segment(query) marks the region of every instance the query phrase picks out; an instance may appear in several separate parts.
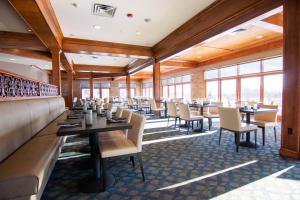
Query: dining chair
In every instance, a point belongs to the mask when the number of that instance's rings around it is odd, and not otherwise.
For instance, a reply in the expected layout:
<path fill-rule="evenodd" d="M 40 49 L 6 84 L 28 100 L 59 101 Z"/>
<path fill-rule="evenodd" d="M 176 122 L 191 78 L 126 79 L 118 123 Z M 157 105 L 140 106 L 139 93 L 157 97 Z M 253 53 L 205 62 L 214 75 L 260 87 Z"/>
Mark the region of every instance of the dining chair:
<path fill-rule="evenodd" d="M 220 118 L 219 113 L 219 109 L 217 108 L 222 106 L 222 103 L 215 103 L 215 107 L 208 107 L 206 112 L 204 112 L 204 118 L 207 118 L 208 120 L 209 130 L 211 130 L 212 124 L 212 120 L 215 119 Z"/>
<path fill-rule="evenodd" d="M 108 158 L 121 156 L 128 155 L 132 157 L 137 156 L 140 166 L 143 181 L 145 181 L 145 177 L 144 173 L 142 157 L 142 141 L 144 129 L 145 122 L 146 120 L 145 116 L 136 113 L 132 113 L 132 115 L 130 121 L 131 126 L 132 124 L 132 129 L 128 129 L 128 136 L 127 138 L 123 138 L 108 140 L 103 140 L 105 141 L 100 140 L 99 145 L 100 154 L 101 158 L 100 165 L 101 163 L 101 171 L 103 179 L 102 178 L 103 183 L 102 183 L 105 190 L 105 184 L 106 180 L 105 179 L 106 163 Z"/>
<path fill-rule="evenodd" d="M 155 100 L 154 99 L 150 101 L 150 109 L 152 113 L 156 113 L 155 112 L 159 113 L 159 117 L 160 115 L 162 110 L 163 111 L 166 109 L 162 107 L 160 108 L 158 108 Z"/>
<path fill-rule="evenodd" d="M 260 128 L 262 129 L 263 145 L 265 145 L 265 132 L 266 128 L 273 128 L 274 132 L 275 143 L 276 142 L 277 142 L 276 130 L 277 118 L 278 105 L 265 105 L 263 104 L 259 106 L 262 108 L 267 108 L 276 109 L 275 111 L 269 112 L 264 112 L 258 113 L 260 112 L 254 113 L 254 119 L 252 123 L 256 125 Z"/>
<path fill-rule="evenodd" d="M 219 107 L 220 123 L 220 127 L 219 144 L 220 146 L 221 141 L 222 131 L 225 130 L 232 132 L 234 132 L 235 136 L 236 152 L 240 151 L 239 150 L 240 138 L 240 134 L 253 131 L 255 135 L 255 147 L 256 149 L 257 139 L 257 126 L 253 124 L 249 124 L 241 122 L 241 116 L 239 110 L 239 108 L 229 107 Z"/>
<path fill-rule="evenodd" d="M 147 110 L 151 107 L 148 105 L 149 104 L 143 103 L 141 99 L 137 99 L 137 103 L 138 111 L 141 115 L 142 110 L 143 112 L 145 108 L 145 110 L 147 114 Z"/>
<path fill-rule="evenodd" d="M 187 104 L 179 104 L 179 126 L 180 128 L 181 120 L 185 120 L 187 123 L 188 128 L 187 133 L 188 135 L 190 128 L 192 122 L 192 129 L 193 127 L 193 122 L 196 121 L 201 123 L 201 130 L 203 130 L 203 116 L 199 115 L 196 115 L 192 114 L 189 108 L 189 105 Z"/>
<path fill-rule="evenodd" d="M 115 115 L 115 118 L 121 118 L 122 116 L 123 109 L 121 107 L 117 107 Z"/>
<path fill-rule="evenodd" d="M 176 103 L 172 102 L 167 102 L 167 110 L 168 122 L 167 126 L 169 125 L 169 121 L 170 117 L 175 119 L 175 127 L 176 129 L 177 119 L 179 119 L 179 114 L 178 116 L 177 110 Z"/>
<path fill-rule="evenodd" d="M 98 134 L 99 138 L 99 140 L 109 140 L 119 138 L 127 138 L 128 132 L 127 128 L 126 130 L 117 130 L 113 131 L 101 132 Z M 132 111 L 125 109 L 122 110 L 121 118 L 125 119 L 126 124 L 127 123 L 130 123 L 131 118 L 132 114 Z"/>

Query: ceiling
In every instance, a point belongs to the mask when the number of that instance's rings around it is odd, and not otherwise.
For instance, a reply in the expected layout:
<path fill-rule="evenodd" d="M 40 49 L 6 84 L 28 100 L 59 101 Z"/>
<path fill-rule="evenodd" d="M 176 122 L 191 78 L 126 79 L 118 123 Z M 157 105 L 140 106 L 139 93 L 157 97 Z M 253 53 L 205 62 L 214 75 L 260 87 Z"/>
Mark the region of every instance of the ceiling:
<path fill-rule="evenodd" d="M 50 0 L 63 33 L 64 37 L 70 37 L 111 42 L 147 46 L 153 46 L 177 28 L 215 1 L 216 0 L 187 0 L 183 1 L 167 0 L 122 0 L 118 1 L 108 0 L 62 0 Z M 94 15 L 91 14 L 92 4 L 95 2 L 106 5 L 113 6 L 117 8 L 113 18 Z M 127 15 L 128 13 L 132 13 L 133 17 L 128 19 Z M 94 25 L 102 27 L 99 29 L 92 28 Z M 145 22 L 145 19 L 150 19 L 150 22 Z"/>
<path fill-rule="evenodd" d="M 90 65 L 109 66 L 117 66 L 124 67 L 126 66 L 130 63 L 135 60 L 134 58 L 124 57 L 105 56 L 96 55 L 82 54 L 68 53 L 68 54 L 75 64 Z"/>
<path fill-rule="evenodd" d="M 247 22 L 222 33 L 190 48 L 177 54 L 170 58 L 171 60 L 190 61 L 201 62 L 209 60 L 231 54 L 260 45 L 268 44 L 272 42 L 282 40 L 283 36 L 283 30 L 282 23 L 283 19 L 282 10 L 282 6 L 273 10 Z"/>
<path fill-rule="evenodd" d="M 7 0 L 0 0 L 0 31 L 6 31 L 17 32 L 28 33 L 31 31 L 28 31 L 29 29 L 18 14 L 17 14 Z"/>
<path fill-rule="evenodd" d="M 34 66 L 44 70 L 51 70 L 52 68 L 52 63 L 50 61 L 46 61 L 35 59 L 24 57 L 12 55 L 8 54 L 0 53 L 0 62 L 7 62 L 14 63 L 31 66 Z"/>

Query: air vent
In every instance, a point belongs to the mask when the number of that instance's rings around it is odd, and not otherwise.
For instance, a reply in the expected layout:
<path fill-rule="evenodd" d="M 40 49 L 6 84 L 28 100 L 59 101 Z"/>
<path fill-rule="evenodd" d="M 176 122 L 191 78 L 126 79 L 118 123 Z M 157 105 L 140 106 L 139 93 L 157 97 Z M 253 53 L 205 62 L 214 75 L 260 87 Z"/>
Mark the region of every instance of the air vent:
<path fill-rule="evenodd" d="M 115 11 L 116 11 L 116 7 L 106 5 L 97 3 L 92 3 L 92 14 L 95 15 L 106 17 L 112 17 L 110 18 L 114 17 Z"/>
<path fill-rule="evenodd" d="M 248 29 L 242 28 L 240 28 L 232 32 L 234 33 L 238 33 L 246 31 Z"/>

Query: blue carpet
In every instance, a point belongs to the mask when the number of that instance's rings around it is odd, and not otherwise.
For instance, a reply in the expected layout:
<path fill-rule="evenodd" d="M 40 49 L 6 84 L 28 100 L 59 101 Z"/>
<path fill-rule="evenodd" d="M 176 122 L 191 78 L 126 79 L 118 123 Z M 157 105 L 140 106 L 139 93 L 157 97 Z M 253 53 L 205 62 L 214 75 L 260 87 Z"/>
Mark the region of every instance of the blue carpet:
<path fill-rule="evenodd" d="M 262 180 L 269 180 L 269 176 L 287 168 L 289 168 L 276 179 L 285 180 L 300 185 L 300 162 L 283 158 L 278 155 L 280 140 L 275 143 L 272 130 L 268 130 L 265 146 L 259 145 L 257 150 L 249 148 L 241 147 L 239 153 L 235 152 L 234 138 L 232 133 L 224 132 L 220 147 L 218 143 L 219 132 L 216 128 L 212 131 L 201 134 L 192 132 L 188 137 L 185 130 L 178 131 L 173 126 L 165 127 L 160 126 L 167 121 L 160 119 L 148 121 L 144 135 L 143 156 L 146 183 L 142 182 L 140 170 L 138 163 L 133 169 L 127 157 L 109 159 L 108 166 L 110 172 L 114 175 L 116 180 L 115 184 L 104 193 L 86 194 L 78 192 L 77 181 L 93 173 L 90 169 L 82 170 L 76 166 L 80 161 L 88 158 L 88 156 L 58 160 L 41 199 L 137 199 L 209 199 L 213 198 L 222 199 L 266 199 L 275 199 L 273 193 L 263 188 L 259 187 L 261 198 L 257 198 L 257 194 L 253 190 L 245 196 L 240 196 L 251 186 Z M 86 138 L 69 137 L 61 155 L 68 154 L 73 155 L 78 149 L 87 143 Z M 298 199 L 300 192 L 300 187 L 275 188 L 279 186 L 271 181 L 264 187 L 287 193 L 286 199 Z M 261 132 L 258 132 L 258 142 L 261 143 Z M 75 145 L 67 145 L 73 142 L 80 142 Z M 279 193 L 277 198 L 283 194 Z M 252 198 L 251 195 L 256 195 Z"/>

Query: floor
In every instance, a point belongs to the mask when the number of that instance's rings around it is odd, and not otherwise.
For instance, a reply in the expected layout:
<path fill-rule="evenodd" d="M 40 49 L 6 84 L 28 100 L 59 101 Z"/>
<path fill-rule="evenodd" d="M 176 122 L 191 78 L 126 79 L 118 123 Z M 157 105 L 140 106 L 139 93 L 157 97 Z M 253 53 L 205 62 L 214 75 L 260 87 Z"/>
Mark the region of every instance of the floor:
<path fill-rule="evenodd" d="M 235 153 L 234 136 L 229 132 L 224 132 L 220 147 L 218 143 L 219 132 L 217 128 L 203 133 L 192 132 L 188 136 L 185 129 L 178 130 L 174 128 L 172 120 L 168 126 L 166 119 L 147 119 L 143 141 L 143 157 L 146 180 L 143 184 L 138 164 L 133 169 L 128 157 L 109 159 L 109 169 L 116 179 L 115 185 L 103 193 L 91 194 L 80 193 L 77 188 L 78 181 L 92 173 L 91 169 L 82 169 L 77 166 L 79 162 L 89 157 L 76 151 L 88 142 L 83 139 L 74 137 L 68 138 L 67 142 L 45 189 L 42 199 L 48 200 L 53 199 L 147 199 L 183 199 L 187 200 L 200 199 L 260 199 L 291 199 L 300 200 L 300 162 L 280 157 L 278 153 L 280 141 L 275 142 L 272 130 L 268 130 L 265 146 L 259 145 L 257 150 L 249 148 L 241 147 L 239 153 Z M 259 140 L 261 144 L 261 133 L 259 132 Z M 214 128 L 219 124 L 215 121 Z"/>

